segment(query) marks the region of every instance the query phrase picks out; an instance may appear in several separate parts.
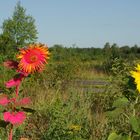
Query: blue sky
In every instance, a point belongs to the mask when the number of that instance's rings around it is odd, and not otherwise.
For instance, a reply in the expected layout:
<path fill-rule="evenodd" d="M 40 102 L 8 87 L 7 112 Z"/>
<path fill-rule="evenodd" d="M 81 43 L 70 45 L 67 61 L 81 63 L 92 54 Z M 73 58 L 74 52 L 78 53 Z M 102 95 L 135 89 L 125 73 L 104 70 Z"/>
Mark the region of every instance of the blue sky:
<path fill-rule="evenodd" d="M 128 45 L 132 46 L 132 45 L 136 44 L 140 45 L 140 0 L 21 0 L 21 4 L 26 10 L 26 14 L 30 14 L 34 17 L 36 21 L 35 23 L 37 27 L 38 33 L 39 31 L 38 38 L 38 42 L 46 43 L 50 46 L 57 44 L 62 44 L 65 46 L 69 47 L 75 44 L 79 47 L 103 47 L 106 42 L 115 43 L 121 46 L 124 45 Z M 4 20 L 11 16 L 14 10 L 17 0 L 0 0 L 0 27 Z"/>

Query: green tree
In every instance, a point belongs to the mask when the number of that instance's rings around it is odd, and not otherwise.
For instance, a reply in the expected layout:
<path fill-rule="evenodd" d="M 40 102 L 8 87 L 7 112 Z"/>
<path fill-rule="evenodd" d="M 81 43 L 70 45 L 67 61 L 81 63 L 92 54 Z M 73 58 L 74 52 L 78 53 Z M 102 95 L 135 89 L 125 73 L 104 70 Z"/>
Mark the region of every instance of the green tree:
<path fill-rule="evenodd" d="M 2 27 L 2 33 L 0 37 L 1 41 L 0 47 L 6 47 L 8 48 L 0 49 L 5 51 L 6 54 L 8 50 L 20 48 L 29 43 L 32 43 L 36 41 L 37 37 L 37 32 L 35 24 L 35 21 L 33 17 L 29 15 L 26 15 L 26 9 L 25 9 L 21 6 L 20 2 L 18 2 L 14 10 L 12 17 L 8 19 L 4 20 Z M 12 48 L 9 48 L 10 47 Z"/>
<path fill-rule="evenodd" d="M 110 57 L 111 55 L 111 46 L 109 42 L 108 42 L 104 45 L 103 52 L 106 57 Z"/>
<path fill-rule="evenodd" d="M 119 47 L 115 42 L 111 47 L 111 52 L 112 56 L 110 56 L 114 59 L 115 58 L 119 58 L 120 56 L 120 51 Z"/>

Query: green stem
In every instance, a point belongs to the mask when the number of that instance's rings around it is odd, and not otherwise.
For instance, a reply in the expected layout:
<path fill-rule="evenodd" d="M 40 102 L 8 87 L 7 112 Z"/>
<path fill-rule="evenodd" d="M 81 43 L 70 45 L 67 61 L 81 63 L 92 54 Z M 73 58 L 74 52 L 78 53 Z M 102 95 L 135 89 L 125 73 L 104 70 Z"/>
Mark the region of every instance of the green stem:
<path fill-rule="evenodd" d="M 139 96 L 137 96 L 134 104 L 133 111 L 133 116 L 137 115 L 136 114 L 136 111 L 135 106 L 138 102 L 138 100 Z"/>
<path fill-rule="evenodd" d="M 138 102 L 139 96 L 137 96 L 134 103 L 132 115 L 133 116 L 135 117 L 136 115 L 136 111 L 135 106 Z M 133 131 L 129 132 L 129 136 L 131 139 L 132 135 L 132 132 Z"/>

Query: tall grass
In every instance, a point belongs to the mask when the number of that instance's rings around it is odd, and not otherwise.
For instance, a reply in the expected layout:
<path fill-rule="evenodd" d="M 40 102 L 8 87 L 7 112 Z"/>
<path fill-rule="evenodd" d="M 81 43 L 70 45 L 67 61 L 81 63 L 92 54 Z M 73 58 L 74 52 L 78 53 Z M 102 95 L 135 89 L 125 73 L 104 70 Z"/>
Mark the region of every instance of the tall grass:
<path fill-rule="evenodd" d="M 46 70 L 44 72 L 37 75 L 35 74 L 26 78 L 21 87 L 20 86 L 20 91 L 24 97 L 31 96 L 32 102 L 30 106 L 27 106 L 28 111 L 27 112 L 28 118 L 23 126 L 17 129 L 14 133 L 17 140 L 21 137 L 25 137 L 32 140 L 107 140 L 109 133 L 113 131 L 122 132 L 120 131 L 128 132 L 130 129 L 130 125 L 128 124 L 128 120 L 126 120 L 125 116 L 121 115 L 116 118 L 108 117 L 107 113 L 110 109 L 117 98 L 121 96 L 124 90 L 122 86 L 123 84 L 126 85 L 126 80 L 122 75 L 114 76 L 109 79 L 109 75 L 107 75 L 103 72 L 101 68 L 101 64 L 96 61 L 84 63 L 66 62 L 56 63 L 52 62 L 48 65 Z M 88 80 L 110 80 L 109 85 L 104 85 L 104 91 L 98 93 L 94 91 L 90 90 L 85 90 L 78 85 L 74 85 L 72 81 L 77 80 L 77 79 Z M 0 81 L 1 88 L 5 91 L 4 84 L 13 74 L 15 72 L 1 67 L 0 71 L 3 73 L 2 77 Z M 0 125 L 0 138 L 4 137 L 6 128 Z M 98 85 L 91 85 L 94 87 L 103 88 L 102 86 Z M 126 108 L 125 107 L 125 112 L 129 113 L 131 111 Z M 11 88 L 8 93 L 12 94 L 13 90 Z"/>

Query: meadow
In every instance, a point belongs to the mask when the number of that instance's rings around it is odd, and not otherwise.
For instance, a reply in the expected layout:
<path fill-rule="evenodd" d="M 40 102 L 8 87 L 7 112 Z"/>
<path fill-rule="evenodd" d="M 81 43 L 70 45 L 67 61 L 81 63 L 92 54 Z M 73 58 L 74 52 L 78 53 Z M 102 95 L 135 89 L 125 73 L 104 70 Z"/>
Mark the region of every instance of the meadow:
<path fill-rule="evenodd" d="M 130 73 L 130 71 L 134 70 L 136 65 L 139 61 L 139 52 L 137 47 L 137 54 L 128 48 L 129 53 L 123 48 L 114 47 L 106 48 L 67 48 L 60 45 L 56 45 L 49 49 L 51 55 L 45 70 L 41 73 L 34 73 L 33 75 L 29 75 L 28 78 L 24 79 L 19 91 L 20 92 L 19 96 L 30 96 L 32 101 L 31 104 L 22 109 L 26 111 L 27 117 L 26 121 L 21 126 L 14 129 L 13 138 L 15 140 L 23 139 L 32 140 L 140 140 L 139 103 L 139 94 L 133 79 Z M 0 61 L 1 65 L 0 70 L 0 92 L 5 94 L 12 95 L 14 91 L 13 87 L 9 89 L 5 88 L 5 84 L 15 73 L 15 71 L 4 67 L 3 62 L 8 59 L 11 59 L 11 56 L 1 55 Z M 0 124 L 0 138 L 3 140 L 7 140 L 7 132 L 9 129 L 8 124 L 3 122 L 2 112 L 5 110 L 0 106 L 1 119 Z M 13 59 L 15 58 L 16 52 L 13 57 Z"/>
<path fill-rule="evenodd" d="M 140 48 L 138 45 L 130 46 L 119 46 L 115 43 L 113 44 L 107 43 L 99 48 L 94 47 L 84 48 L 75 44 L 69 47 L 58 44 L 48 48 L 46 44 L 37 43 L 39 34 L 35 24 L 35 20 L 31 15 L 26 13 L 26 9 L 22 6 L 20 1 L 18 1 L 13 12 L 3 22 L 1 26 L 0 39 L 0 140 L 86 140 L 140 140 L 140 114 L 139 110 L 140 106 Z M 75 4 L 72 11 L 69 4 L 67 9 L 61 3 L 62 9 L 57 3 L 52 4 L 52 8 L 46 8 L 46 5 L 41 3 L 45 8 L 40 8 L 44 10 L 37 10 L 33 8 L 38 15 L 44 19 L 37 19 L 38 23 L 43 29 L 40 35 L 44 33 L 45 42 L 49 41 L 56 42 L 55 37 L 65 34 L 61 31 L 69 30 L 78 34 L 78 29 L 84 33 L 76 36 L 83 39 L 84 45 L 87 37 L 100 43 L 107 37 L 101 35 L 102 41 L 97 41 L 95 37 L 90 34 L 90 37 L 86 36 L 88 32 L 84 25 L 89 25 L 88 19 L 84 20 L 82 15 L 82 21 L 79 20 L 82 14 L 77 9 L 80 6 Z M 122 25 L 118 22 L 124 21 L 124 18 L 119 20 L 117 17 L 123 17 L 122 13 L 126 12 L 131 15 L 135 10 L 129 10 L 130 8 L 123 8 L 114 8 L 107 3 L 107 6 L 103 5 L 107 10 L 118 9 L 122 16 L 113 16 L 113 23 L 111 23 L 112 19 L 108 20 L 109 24 L 105 20 L 98 24 L 102 32 L 109 30 L 109 25 L 113 25 L 114 29 L 122 29 L 117 25 Z M 119 34 L 113 30 L 114 37 L 120 37 L 120 42 L 129 41 L 134 41 L 136 38 L 132 31 Z M 46 16 L 48 12 L 43 11 L 50 9 L 49 14 L 62 12 L 62 17 L 70 7 L 70 14 L 76 7 L 76 12 L 70 16 L 68 14 L 60 24 L 61 19 L 56 16 L 49 15 L 50 19 Z M 5 6 L 1 4 L 4 10 L 2 18 L 6 13 L 10 13 L 7 2 Z M 73 17 L 79 12 L 80 16 L 76 16 L 77 21 L 73 20 L 67 20 L 67 18 Z M 76 29 L 72 28 L 64 29 L 64 25 L 75 25 Z M 84 5 L 82 11 L 89 12 L 88 6 Z M 76 38 L 72 35 L 72 39 L 68 34 L 69 40 L 63 38 L 64 42 Z M 129 40 L 126 36 L 128 32 L 133 37 Z M 94 25 L 91 21 L 91 25 L 89 33 L 93 30 Z M 123 32 L 128 30 L 123 22 Z M 53 29 L 49 25 L 49 21 L 53 22 Z M 30 10 L 35 6 L 31 1 Z M 46 34 L 54 35 L 49 39 Z M 105 8 L 100 8 L 100 12 L 94 13 L 105 13 L 101 11 Z M 101 24 L 108 28 L 104 29 L 101 28 Z M 50 27 L 51 34 L 49 32 L 45 33 L 45 29 L 47 32 Z M 129 20 L 126 20 L 126 25 L 129 25 Z M 94 16 L 90 13 L 92 18 L 101 16 Z M 42 11 L 45 15 L 39 14 Z M 110 37 L 109 40 L 115 40 Z M 115 23 L 114 19 L 118 19 Z M 88 24 L 84 24 L 85 20 Z M 62 29 L 58 26 L 62 25 Z M 121 2 L 121 7 L 124 5 Z M 65 21 L 70 23 L 65 24 Z M 83 27 L 79 28 L 81 24 Z M 95 10 L 96 8 L 90 7 Z M 85 9 L 87 6 L 88 10 Z"/>

